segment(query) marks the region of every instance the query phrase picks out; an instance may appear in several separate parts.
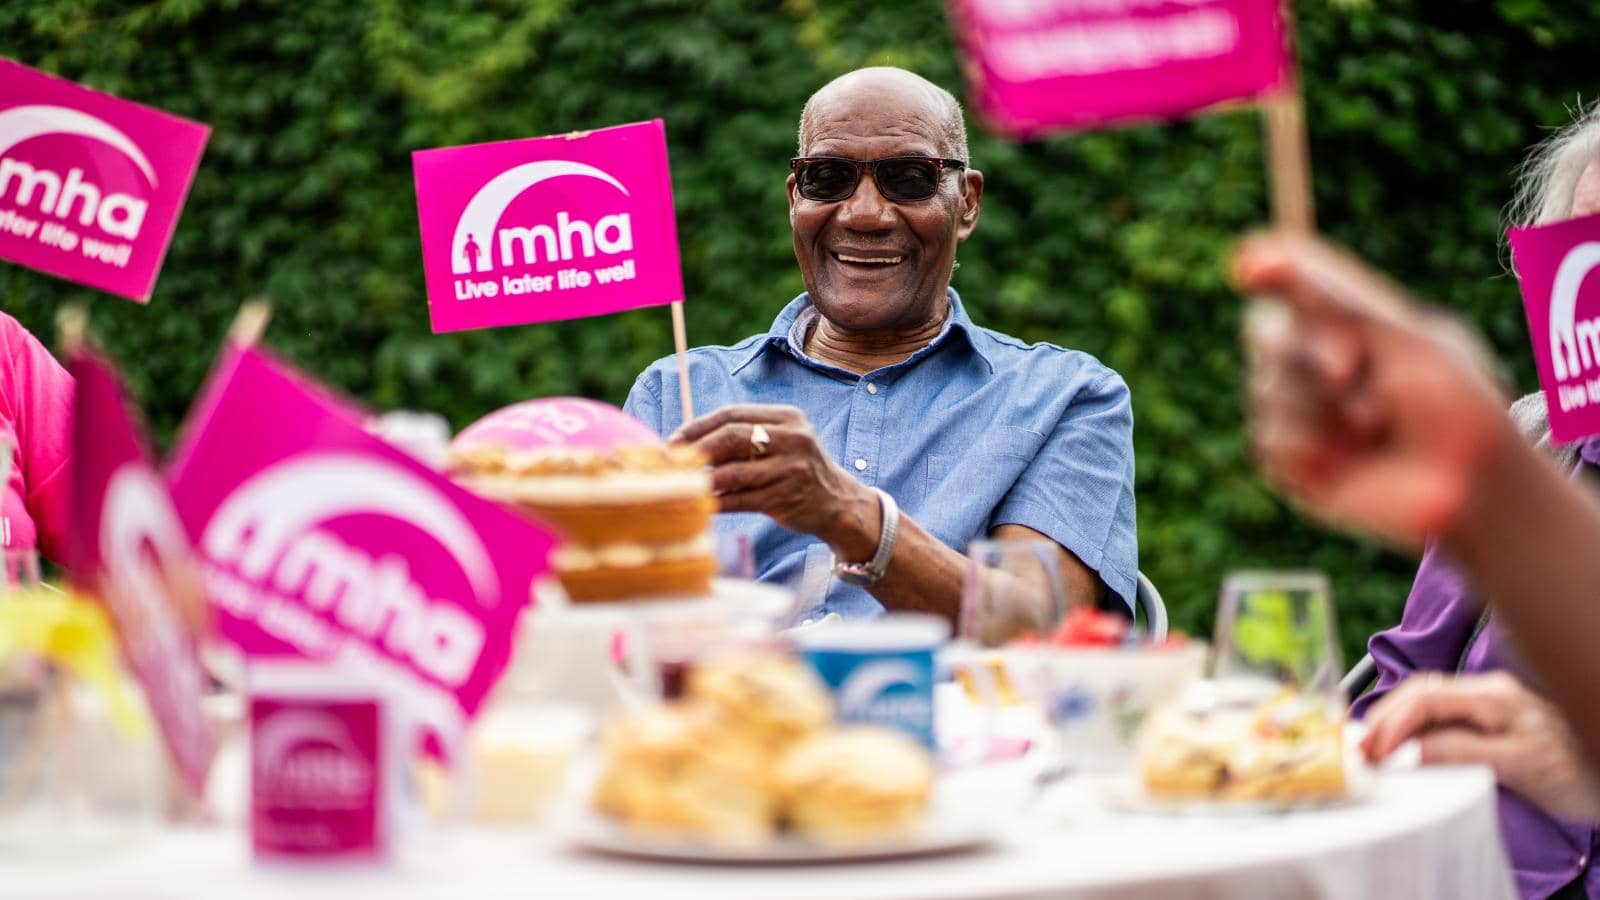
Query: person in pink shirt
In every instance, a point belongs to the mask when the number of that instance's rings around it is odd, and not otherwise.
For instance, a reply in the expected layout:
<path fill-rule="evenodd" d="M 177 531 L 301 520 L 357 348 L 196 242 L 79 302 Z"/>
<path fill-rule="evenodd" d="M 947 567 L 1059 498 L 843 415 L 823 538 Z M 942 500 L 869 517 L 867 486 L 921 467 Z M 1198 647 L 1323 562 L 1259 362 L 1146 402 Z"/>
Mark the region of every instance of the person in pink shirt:
<path fill-rule="evenodd" d="M 72 378 L 43 345 L 14 318 L 0 312 L 0 439 L 10 444 L 10 456 L 3 500 L 0 504 L 0 547 L 6 551 L 37 550 L 41 556 L 63 562 L 67 551 L 74 384 Z"/>

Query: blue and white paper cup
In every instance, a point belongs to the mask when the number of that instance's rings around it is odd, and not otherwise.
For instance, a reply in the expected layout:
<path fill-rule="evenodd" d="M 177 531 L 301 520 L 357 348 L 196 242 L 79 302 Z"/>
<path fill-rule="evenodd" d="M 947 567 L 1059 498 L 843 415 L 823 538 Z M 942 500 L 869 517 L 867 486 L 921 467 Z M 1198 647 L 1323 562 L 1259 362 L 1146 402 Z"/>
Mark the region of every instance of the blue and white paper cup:
<path fill-rule="evenodd" d="M 805 629 L 794 635 L 794 643 L 832 693 L 836 717 L 841 723 L 871 724 L 900 730 L 930 749 L 935 749 L 934 714 L 935 652 L 951 633 L 948 621 L 936 615 L 916 613 L 891 613 L 872 619 L 832 623 Z"/>

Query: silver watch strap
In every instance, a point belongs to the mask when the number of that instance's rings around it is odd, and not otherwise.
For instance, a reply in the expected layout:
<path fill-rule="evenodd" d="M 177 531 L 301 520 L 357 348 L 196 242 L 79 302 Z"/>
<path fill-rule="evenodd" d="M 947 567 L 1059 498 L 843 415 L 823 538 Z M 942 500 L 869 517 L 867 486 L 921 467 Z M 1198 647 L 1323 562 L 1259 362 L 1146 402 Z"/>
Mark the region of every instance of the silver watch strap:
<path fill-rule="evenodd" d="M 833 569 L 835 575 L 850 583 L 866 586 L 874 584 L 883 578 L 893 554 L 898 531 L 899 517 L 898 505 L 890 493 L 878 488 L 872 488 L 879 498 L 882 522 L 878 546 L 872 558 L 864 563 L 841 563 L 836 560 Z"/>
<path fill-rule="evenodd" d="M 883 578 L 894 550 L 899 526 L 899 512 L 897 503 L 889 493 L 881 489 L 874 488 L 880 499 L 882 515 L 882 524 L 878 547 L 868 565 L 877 580 Z"/>

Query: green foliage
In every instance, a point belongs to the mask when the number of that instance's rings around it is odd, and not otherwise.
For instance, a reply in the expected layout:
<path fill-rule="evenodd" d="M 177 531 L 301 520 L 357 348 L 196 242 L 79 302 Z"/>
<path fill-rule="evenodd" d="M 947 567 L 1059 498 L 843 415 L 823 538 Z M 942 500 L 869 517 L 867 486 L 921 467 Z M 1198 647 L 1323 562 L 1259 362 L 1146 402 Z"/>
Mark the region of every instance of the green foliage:
<path fill-rule="evenodd" d="M 1288 683 L 1308 688 L 1318 672 L 1324 670 L 1325 650 L 1329 645 L 1327 627 L 1327 597 L 1325 591 L 1288 593 L 1279 589 L 1243 593 L 1234 619 L 1231 637 L 1241 659 L 1250 665 Z"/>
<path fill-rule="evenodd" d="M 0 5 L 0 55 L 210 123 L 215 130 L 151 305 L 145 309 L 9 266 L 0 266 L 0 303 L 43 336 L 61 302 L 93 299 L 94 327 L 120 358 L 162 441 L 170 440 L 240 299 L 263 293 L 276 304 L 269 345 L 372 406 L 439 409 L 459 427 L 496 406 L 535 395 L 582 394 L 620 403 L 638 370 L 671 348 L 667 312 L 653 309 L 597 320 L 439 336 L 428 333 L 408 154 L 420 148 L 566 131 L 663 116 L 671 144 L 691 336 L 698 343 L 727 343 L 760 329 L 801 286 L 788 240 L 783 183 L 799 110 L 808 94 L 832 76 L 865 63 L 906 65 L 961 93 L 947 22 L 939 0 L 629 0 L 340 0 L 146 0 L 18 0 Z M 1309 526 L 1266 491 L 1249 466 L 1240 413 L 1239 299 L 1225 286 L 1224 257 L 1232 239 L 1266 215 L 1258 118 L 1242 110 L 1190 122 L 1011 144 L 975 129 L 972 156 L 989 177 L 982 221 L 955 279 L 978 321 L 1006 332 L 1088 350 L 1127 376 L 1136 402 L 1141 564 L 1165 593 L 1177 627 L 1207 633 L 1221 574 L 1234 567 L 1317 567 L 1334 579 L 1347 656 L 1398 615 L 1414 563 Z M 1452 3 L 1305 0 L 1296 7 L 1320 220 L 1327 232 L 1475 322 L 1489 337 L 1519 388 L 1534 386 L 1516 287 L 1502 272 L 1497 221 L 1517 160 L 1591 83 L 1595 0 Z"/>

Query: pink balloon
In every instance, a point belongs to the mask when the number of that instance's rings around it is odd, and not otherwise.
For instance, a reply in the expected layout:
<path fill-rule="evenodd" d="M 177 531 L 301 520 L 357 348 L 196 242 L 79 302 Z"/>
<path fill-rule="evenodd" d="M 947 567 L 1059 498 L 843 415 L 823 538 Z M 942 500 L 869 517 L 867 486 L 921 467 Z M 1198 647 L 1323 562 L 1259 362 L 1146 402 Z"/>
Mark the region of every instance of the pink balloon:
<path fill-rule="evenodd" d="M 530 400 L 508 406 L 487 415 L 463 430 L 452 443 L 458 451 L 492 444 L 512 450 L 526 450 L 553 447 L 608 449 L 621 445 L 663 445 L 663 441 L 653 430 L 616 407 L 601 402 L 580 398 L 561 397 Z"/>

